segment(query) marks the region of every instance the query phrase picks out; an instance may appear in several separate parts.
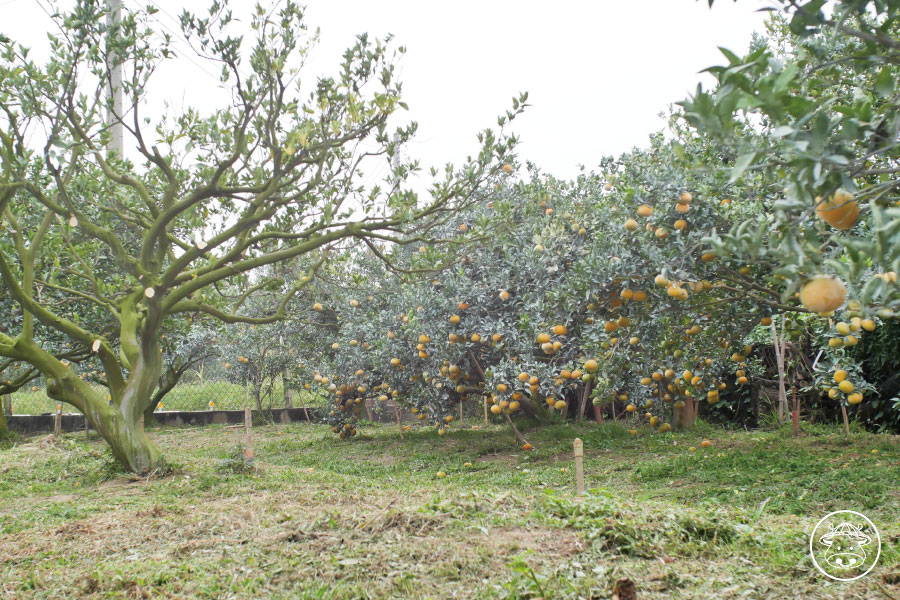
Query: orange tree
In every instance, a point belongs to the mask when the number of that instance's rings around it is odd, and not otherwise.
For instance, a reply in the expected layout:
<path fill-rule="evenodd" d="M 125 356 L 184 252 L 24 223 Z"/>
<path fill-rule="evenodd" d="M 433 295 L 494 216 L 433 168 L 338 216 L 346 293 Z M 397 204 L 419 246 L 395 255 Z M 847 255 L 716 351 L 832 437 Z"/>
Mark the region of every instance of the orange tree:
<path fill-rule="evenodd" d="M 281 288 L 276 310 L 261 317 L 243 314 L 240 301 L 220 298 L 220 287 L 244 287 L 247 295 L 277 281 L 259 270 L 305 255 L 313 268 L 325 261 L 326 248 L 340 240 L 382 238 L 401 244 L 420 238 L 454 211 L 464 209 L 481 183 L 514 146 L 515 139 L 483 132 L 480 152 L 459 169 L 445 168 L 421 200 L 406 182 L 418 165 L 398 158 L 399 149 L 415 131 L 415 125 L 390 130 L 388 121 L 403 105 L 394 69 L 395 51 L 387 44 L 362 36 L 344 55 L 338 74 L 309 82 L 301 70 L 310 41 L 301 8 L 292 2 L 252 15 L 249 61 L 241 62 L 242 37 L 233 33 L 232 12 L 217 10 L 205 18 L 185 11 L 181 20 L 186 38 L 220 67 L 229 102 L 208 112 L 192 110 L 155 119 L 140 109 L 157 66 L 174 57 L 166 41 L 156 41 L 144 12 L 130 12 L 118 23 L 108 26 L 103 1 L 86 0 L 54 18 L 62 36 L 50 35 L 50 59 L 40 65 L 15 41 L 0 38 L 0 236 L 0 280 L 23 320 L 0 334 L 0 356 L 33 366 L 46 378 L 48 395 L 83 412 L 123 466 L 138 473 L 154 468 L 161 456 L 138 423 L 153 402 L 162 368 L 160 337 L 167 321 L 177 315 L 200 313 L 223 322 L 259 324 L 283 319 L 288 302 L 310 281 L 309 275 Z M 67 365 L 39 344 L 38 323 L 97 356 L 108 385 L 108 397 L 82 381 Z M 90 321 L 46 300 L 42 282 L 53 283 L 60 296 L 92 304 L 117 331 L 118 346 Z M 122 127 L 138 163 L 105 149 L 110 140 L 106 115 Z M 123 65 L 125 109 L 120 115 L 105 94 L 115 62 Z M 382 160 L 392 166 L 382 186 L 367 187 L 363 172 Z M 62 282 L 54 256 L 66 252 L 74 272 Z"/>
<path fill-rule="evenodd" d="M 745 59 L 726 52 L 730 66 L 712 70 L 721 83 L 713 92 L 699 92 L 671 119 L 669 132 L 652 137 L 649 148 L 604 161 L 597 172 L 566 183 L 531 171 L 529 183 L 515 181 L 511 168 L 482 193 L 479 203 L 442 224 L 439 238 L 452 241 L 452 251 L 434 246 L 369 248 L 386 266 L 356 272 L 376 300 L 365 305 L 348 303 L 346 295 L 331 307 L 340 326 L 330 340 L 325 380 L 336 399 L 335 430 L 353 431 L 352 416 L 367 395 L 401 398 L 445 432 L 460 398 L 484 399 L 503 422 L 521 411 L 546 419 L 562 411 L 581 419 L 588 396 L 615 418 L 622 412 L 664 430 L 693 422 L 701 404 L 719 406 L 721 397 L 748 388 L 763 367 L 748 340 L 778 348 L 782 409 L 787 402 L 786 384 L 810 381 L 845 410 L 872 396 L 873 386 L 865 381 L 852 347 L 865 343 L 896 310 L 897 237 L 900 233 L 894 201 L 897 128 L 892 3 L 878 3 L 879 20 L 868 21 L 864 2 L 840 2 L 834 21 L 819 14 L 822 2 L 790 3 L 791 23 L 776 15 Z"/>
<path fill-rule="evenodd" d="M 897 274 L 900 266 L 900 211 L 897 207 L 900 169 L 900 122 L 898 18 L 900 6 L 897 2 L 842 1 L 826 8 L 824 1 L 813 0 L 802 2 L 784 2 L 785 12 L 771 19 L 768 39 L 762 40 L 744 57 L 725 52 L 728 65 L 709 69 L 718 80 L 714 90 L 700 90 L 682 106 L 689 121 L 735 155 L 730 177 L 735 181 L 772 180 L 773 184 L 761 198 L 765 208 L 755 218 L 733 226 L 726 236 L 710 236 L 716 254 L 751 262 L 776 262 L 782 298 L 787 301 L 797 294 L 805 307 L 827 318 L 811 324 L 825 349 L 817 364 L 817 386 L 846 408 L 871 398 L 882 413 L 898 399 L 873 396 L 874 387 L 864 380 L 860 363 L 868 355 L 879 355 L 883 340 L 873 332 L 900 310 Z M 892 362 L 894 372 L 900 371 L 900 363 Z"/>
<path fill-rule="evenodd" d="M 330 340 L 327 385 L 335 396 L 335 432 L 352 431 L 353 410 L 346 411 L 346 395 L 363 403 L 365 393 L 385 401 L 391 395 L 406 401 L 420 417 L 447 431 L 459 401 L 486 401 L 495 417 L 511 424 L 510 416 L 523 412 L 545 420 L 561 413 L 583 419 L 589 397 L 595 405 L 610 404 L 610 414 L 638 412 L 665 432 L 673 415 L 688 426 L 696 415 L 692 400 L 699 395 L 716 403 L 725 362 L 735 354 L 733 343 L 779 305 L 778 294 L 762 284 L 748 292 L 745 265 L 714 258 L 705 251 L 704 237 L 717 230 L 725 231 L 734 215 L 758 210 L 754 202 L 722 202 L 726 195 L 754 197 L 751 191 L 730 183 L 726 177 L 690 171 L 683 166 L 694 152 L 657 136 L 650 149 L 605 162 L 602 173 L 565 183 L 532 171 L 530 183 L 517 183 L 504 174 L 476 206 L 443 225 L 444 236 L 457 246 L 451 255 L 427 246 L 392 249 L 361 276 L 374 295 L 361 303 L 352 289 L 332 309 L 344 324 Z M 393 278 L 387 271 L 401 272 L 440 269 L 417 277 Z M 733 382 L 747 382 L 739 366 L 745 358 L 738 355 Z M 697 152 L 712 152 L 708 145 L 696 143 Z M 452 266 L 444 267 L 449 255 L 455 257 Z"/>

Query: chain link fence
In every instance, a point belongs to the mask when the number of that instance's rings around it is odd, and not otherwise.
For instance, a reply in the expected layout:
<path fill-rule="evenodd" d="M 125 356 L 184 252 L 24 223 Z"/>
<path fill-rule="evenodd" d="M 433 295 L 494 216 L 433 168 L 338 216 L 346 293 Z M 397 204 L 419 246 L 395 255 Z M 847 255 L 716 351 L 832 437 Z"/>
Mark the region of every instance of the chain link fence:
<path fill-rule="evenodd" d="M 295 406 L 320 407 L 326 405 L 323 398 L 304 389 L 285 388 L 284 381 L 280 377 L 264 383 L 258 390 L 250 384 L 241 384 L 222 378 L 201 377 L 194 373 L 187 373 L 179 381 L 162 399 L 155 410 L 161 411 L 239 410 L 248 407 L 262 410 Z M 27 386 L 11 394 L 0 398 L 4 412 L 8 415 L 36 415 L 56 412 L 58 403 L 47 396 L 44 379 L 35 379 Z M 63 403 L 60 410 L 65 414 L 79 414 L 78 409 Z M 99 393 L 109 398 L 107 387 L 98 384 L 91 385 Z"/>

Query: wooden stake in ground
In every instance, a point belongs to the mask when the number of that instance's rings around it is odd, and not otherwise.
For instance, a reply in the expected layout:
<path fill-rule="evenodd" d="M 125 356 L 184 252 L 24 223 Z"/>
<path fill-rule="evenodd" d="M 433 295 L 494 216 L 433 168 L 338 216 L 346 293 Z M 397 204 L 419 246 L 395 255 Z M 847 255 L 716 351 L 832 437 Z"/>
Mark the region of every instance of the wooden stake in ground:
<path fill-rule="evenodd" d="M 484 426 L 487 427 L 489 423 L 488 418 L 488 407 L 487 396 L 483 396 L 484 419 Z"/>
<path fill-rule="evenodd" d="M 579 496 L 583 495 L 585 486 L 584 483 L 583 456 L 583 443 L 580 438 L 576 438 L 573 443 L 574 448 L 574 452 L 576 475 L 576 491 Z"/>
<path fill-rule="evenodd" d="M 59 438 L 61 434 L 61 405 L 58 403 L 55 418 L 55 422 L 54 433 L 55 437 Z"/>
<path fill-rule="evenodd" d="M 400 437 L 402 441 L 404 438 L 403 431 L 402 418 L 401 414 L 398 408 L 396 399 L 395 397 L 392 401 L 396 419 L 397 421 Z"/>
<path fill-rule="evenodd" d="M 785 414 L 785 409 L 787 401 L 785 383 L 785 367 L 784 354 L 785 348 L 784 339 L 785 317 L 782 316 L 781 339 L 780 339 L 773 319 L 771 326 L 773 337 L 773 344 L 778 372 L 778 391 L 779 395 L 778 412 L 778 420 L 779 426 L 782 425 Z"/>
<path fill-rule="evenodd" d="M 252 413 L 251 408 L 247 407 L 244 412 L 245 428 L 246 434 L 244 454 L 244 464 L 248 466 L 253 465 L 254 455 L 252 445 Z"/>
<path fill-rule="evenodd" d="M 793 404 L 792 417 L 793 435 L 799 435 L 799 400 L 797 394 L 797 385 L 792 385 Z"/>

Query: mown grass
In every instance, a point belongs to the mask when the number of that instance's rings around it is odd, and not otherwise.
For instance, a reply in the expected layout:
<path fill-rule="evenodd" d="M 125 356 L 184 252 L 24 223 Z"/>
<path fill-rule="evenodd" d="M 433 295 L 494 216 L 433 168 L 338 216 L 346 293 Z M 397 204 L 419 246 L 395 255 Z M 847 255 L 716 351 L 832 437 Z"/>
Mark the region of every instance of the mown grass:
<path fill-rule="evenodd" d="M 171 390 L 164 399 L 162 410 L 173 411 L 192 411 L 209 409 L 209 403 L 213 401 L 215 409 L 232 410 L 256 406 L 255 400 L 248 387 L 224 381 L 208 381 L 201 383 L 186 383 L 180 384 Z M 13 414 L 42 414 L 55 412 L 57 403 L 48 397 L 43 389 L 38 386 L 38 390 L 27 388 L 12 394 Z M 294 392 L 294 405 L 319 406 L 324 405 L 324 399 L 305 390 Z M 264 397 L 263 405 L 278 408 L 285 406 L 283 385 L 279 381 L 274 385 L 272 394 Z M 65 413 L 77 413 L 76 408 L 63 404 L 61 409 Z M 106 394 L 106 388 L 96 387 L 99 393 Z"/>
<path fill-rule="evenodd" d="M 900 598 L 900 440 L 857 432 L 848 437 L 831 428 L 807 428 L 799 439 L 784 431 L 734 433 L 700 424 L 694 432 L 659 435 L 643 429 L 634 437 L 616 425 L 550 426 L 526 431 L 536 451 L 521 452 L 506 428 L 459 429 L 442 438 L 429 428 L 414 429 L 401 441 L 394 426 L 369 426 L 352 442 L 340 442 L 325 427 L 295 424 L 254 428 L 256 466 L 247 470 L 238 459 L 242 434 L 219 427 L 151 430 L 175 469 L 167 476 L 136 480 L 118 471 L 101 443 L 73 433 L 59 440 L 31 439 L 0 450 L 0 593 L 11 597 L 536 598 L 609 598 L 617 580 L 633 579 L 642 598 Z M 845 508 L 863 511 L 879 526 L 885 548 L 874 573 L 852 584 L 828 584 L 813 568 L 807 554 L 808 531 L 827 511 Z M 588 495 L 575 498 L 572 438 L 584 439 Z M 714 445 L 701 449 L 704 437 Z"/>

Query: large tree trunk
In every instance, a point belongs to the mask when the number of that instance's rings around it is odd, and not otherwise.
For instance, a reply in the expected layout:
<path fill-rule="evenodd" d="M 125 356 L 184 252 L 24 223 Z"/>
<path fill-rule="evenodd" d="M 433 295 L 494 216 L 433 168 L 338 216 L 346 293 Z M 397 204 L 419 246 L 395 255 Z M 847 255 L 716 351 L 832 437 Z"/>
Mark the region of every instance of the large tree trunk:
<path fill-rule="evenodd" d="M 159 348 L 150 339 L 134 356 L 128 379 L 111 390 L 111 400 L 82 381 L 72 372 L 55 361 L 44 361 L 42 356 L 35 355 L 35 361 L 46 362 L 47 392 L 50 397 L 59 402 L 66 402 L 82 411 L 92 426 L 110 447 L 117 461 L 131 472 L 145 474 L 156 468 L 160 458 L 159 450 L 144 432 L 142 417 L 152 398 L 152 393 L 157 384 L 161 368 Z"/>
<path fill-rule="evenodd" d="M 293 408 L 293 390 L 290 385 L 291 379 L 291 370 L 288 368 L 283 371 L 282 375 L 283 381 L 283 385 L 285 404 L 285 408 L 289 409 Z"/>

